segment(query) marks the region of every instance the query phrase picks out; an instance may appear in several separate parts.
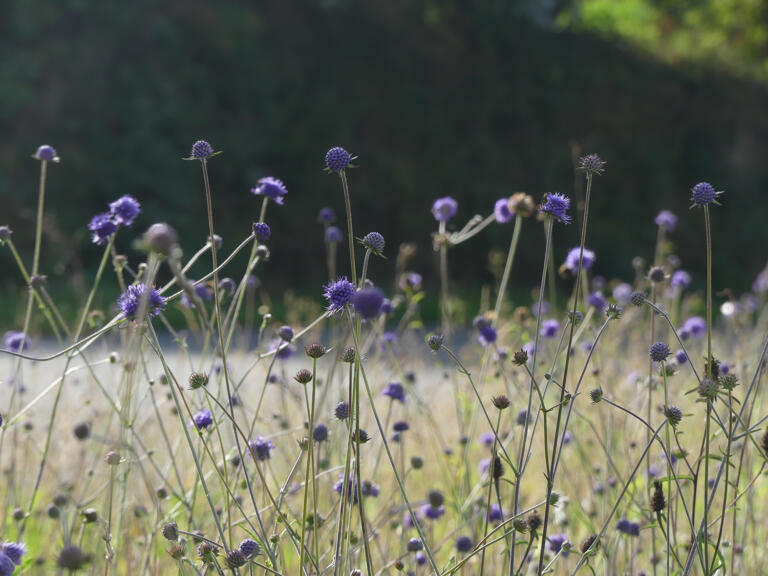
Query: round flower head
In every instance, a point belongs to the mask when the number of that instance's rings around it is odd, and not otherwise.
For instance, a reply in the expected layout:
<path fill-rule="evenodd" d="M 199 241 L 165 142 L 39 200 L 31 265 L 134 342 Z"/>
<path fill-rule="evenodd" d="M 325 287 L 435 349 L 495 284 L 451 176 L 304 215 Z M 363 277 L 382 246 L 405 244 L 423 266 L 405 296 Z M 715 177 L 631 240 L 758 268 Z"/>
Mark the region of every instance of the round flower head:
<path fill-rule="evenodd" d="M 564 265 L 567 270 L 574 274 L 578 273 L 578 267 L 581 250 L 580 247 L 575 247 L 570 250 L 566 258 Z M 582 258 L 582 270 L 590 270 L 595 264 L 596 258 L 595 252 L 584 247 Z"/>
<path fill-rule="evenodd" d="M 606 162 L 605 162 L 596 154 L 590 154 L 581 158 L 580 157 L 579 169 L 589 175 L 599 175 L 603 173 Z"/>
<path fill-rule="evenodd" d="M 249 442 L 249 446 L 252 453 L 258 461 L 264 461 L 270 459 L 271 451 L 274 447 L 271 441 L 260 436 Z"/>
<path fill-rule="evenodd" d="M 509 208 L 509 198 L 501 198 L 495 202 L 494 208 L 494 212 L 495 218 L 498 223 L 508 223 L 514 219 L 515 215 Z"/>
<path fill-rule="evenodd" d="M 676 270 L 673 274 L 670 281 L 671 286 L 682 290 L 688 287 L 691 283 L 692 279 L 689 273 L 683 270 Z"/>
<path fill-rule="evenodd" d="M 339 243 L 343 241 L 343 233 L 338 227 L 334 226 L 328 226 L 325 231 L 324 240 L 326 244 Z"/>
<path fill-rule="evenodd" d="M 271 199 L 279 205 L 283 205 L 284 201 L 284 197 L 287 193 L 287 189 L 281 180 L 273 177 L 264 177 L 259 180 L 256 186 L 251 189 L 251 192 L 255 195 L 261 195 Z"/>
<path fill-rule="evenodd" d="M 350 301 L 355 293 L 354 285 L 345 277 L 342 277 L 324 287 L 324 296 L 328 302 L 327 308 L 332 314 L 343 310 Z"/>
<path fill-rule="evenodd" d="M 10 558 L 13 563 L 17 566 L 21 565 L 23 555 L 26 553 L 26 544 L 19 542 L 5 542 L 0 549 L 6 556 Z"/>
<path fill-rule="evenodd" d="M 323 424 L 317 424 L 313 431 L 313 440 L 316 442 L 325 442 L 328 438 L 328 428 Z"/>
<path fill-rule="evenodd" d="M 239 548 L 242 553 L 248 558 L 252 558 L 259 555 L 261 551 L 260 545 L 254 539 L 247 538 L 241 542 Z"/>
<path fill-rule="evenodd" d="M 270 239 L 271 235 L 271 230 L 268 224 L 261 222 L 254 222 L 253 227 L 254 233 L 259 243 L 265 243 Z"/>
<path fill-rule="evenodd" d="M 588 304 L 596 309 L 601 312 L 605 310 L 608 306 L 608 302 L 602 292 L 597 291 L 590 294 L 587 299 Z"/>
<path fill-rule="evenodd" d="M 673 427 L 677 427 L 682 419 L 682 411 L 678 407 L 674 406 L 667 406 L 664 411 L 667 418 L 669 422 Z"/>
<path fill-rule="evenodd" d="M 462 553 L 466 553 L 472 550 L 473 546 L 473 540 L 468 536 L 459 536 L 456 541 L 456 548 L 458 552 Z"/>
<path fill-rule="evenodd" d="M 617 523 L 616 527 L 617 531 L 630 536 L 640 536 L 640 527 L 638 523 L 631 522 L 626 519 L 620 519 Z"/>
<path fill-rule="evenodd" d="M 547 541 L 546 548 L 550 550 L 556 554 L 563 550 L 563 555 L 567 555 L 569 547 L 567 546 L 568 542 L 567 534 L 553 534 L 547 537 Z"/>
<path fill-rule="evenodd" d="M 198 430 L 203 430 L 210 426 L 213 422 L 212 414 L 209 410 L 205 409 L 198 412 L 193 415 L 193 420 L 192 425 Z"/>
<path fill-rule="evenodd" d="M 0 576 L 12 576 L 15 570 L 15 566 L 11 558 L 4 553 L 0 551 Z"/>
<path fill-rule="evenodd" d="M 4 334 L 4 349 L 19 353 L 30 348 L 31 344 L 30 339 L 27 335 L 19 331 L 9 331 Z"/>
<path fill-rule="evenodd" d="M 332 147 L 326 154 L 325 158 L 327 169 L 333 172 L 339 172 L 349 166 L 352 158 L 349 152 L 341 147 Z"/>
<path fill-rule="evenodd" d="M 404 404 L 406 397 L 405 390 L 403 386 L 400 382 L 389 382 L 384 389 L 381 394 L 388 397 L 394 401 L 396 400 Z"/>
<path fill-rule="evenodd" d="M 191 149 L 190 158 L 193 159 L 204 159 L 213 155 L 214 154 L 213 150 L 211 146 L 208 142 L 203 140 L 199 140 L 194 143 Z"/>
<path fill-rule="evenodd" d="M 666 343 L 660 342 L 656 342 L 650 347 L 649 354 L 651 359 L 655 362 L 662 362 L 666 360 L 672 352 L 669 347 Z"/>
<path fill-rule="evenodd" d="M 376 232 L 370 232 L 363 237 L 362 242 L 364 246 L 365 246 L 373 252 L 377 254 L 381 254 L 385 247 L 385 239 L 380 233 Z"/>
<path fill-rule="evenodd" d="M 100 245 L 106 242 L 117 230 L 117 226 L 109 213 L 103 213 L 93 217 L 88 226 L 88 227 L 92 234 L 92 239 L 93 243 Z"/>
<path fill-rule="evenodd" d="M 356 291 L 352 297 L 352 304 L 356 312 L 364 319 L 371 319 L 377 317 L 380 313 L 384 298 L 383 292 L 377 286 Z"/>
<path fill-rule="evenodd" d="M 341 421 L 346 420 L 349 416 L 349 404 L 344 401 L 337 403 L 334 409 L 334 414 L 337 419 Z"/>
<path fill-rule="evenodd" d="M 333 209 L 329 207 L 325 207 L 320 209 L 317 216 L 317 222 L 324 224 L 328 224 L 332 223 L 336 221 L 336 215 Z"/>
<path fill-rule="evenodd" d="M 59 162 L 60 160 L 54 148 L 49 145 L 40 145 L 33 156 L 35 158 L 42 161 L 48 161 Z"/>
<path fill-rule="evenodd" d="M 687 319 L 684 323 L 681 331 L 684 331 L 695 338 L 700 338 L 706 334 L 707 327 L 706 320 L 701 317 L 695 316 Z"/>
<path fill-rule="evenodd" d="M 294 330 L 289 326 L 285 325 L 280 327 L 277 331 L 277 333 L 281 340 L 289 342 L 293 340 L 294 334 Z"/>
<path fill-rule="evenodd" d="M 116 224 L 130 227 L 141 210 L 140 204 L 136 199 L 129 195 L 125 195 L 110 203 L 110 215 Z"/>
<path fill-rule="evenodd" d="M 458 208 L 458 202 L 451 197 L 447 196 L 435 200 L 431 210 L 434 217 L 438 222 L 446 222 L 452 219 L 457 214 Z"/>
<path fill-rule="evenodd" d="M 571 222 L 571 218 L 567 213 L 567 211 L 570 207 L 570 199 L 565 195 L 558 193 L 546 193 L 544 201 L 540 206 L 539 209 L 541 213 L 548 214 L 560 223 L 568 224 Z"/>
<path fill-rule="evenodd" d="M 547 319 L 542 322 L 540 333 L 542 337 L 549 339 L 556 337 L 556 336 L 560 329 L 560 322 L 556 319 Z"/>
<path fill-rule="evenodd" d="M 678 218 L 675 214 L 668 210 L 663 210 L 655 217 L 654 221 L 656 225 L 668 231 L 674 231 L 676 227 L 678 222 Z"/>
<path fill-rule="evenodd" d="M 393 424 L 393 431 L 400 433 L 407 431 L 410 429 L 408 422 L 404 421 L 398 421 Z"/>
<path fill-rule="evenodd" d="M 233 570 L 244 566 L 247 562 L 247 558 L 241 550 L 237 549 L 233 549 L 226 553 L 225 560 L 227 567 Z"/>
<path fill-rule="evenodd" d="M 13 232 L 12 231 L 8 226 L 4 225 L 0 227 L 0 245 L 4 240 L 8 240 L 11 236 Z"/>
<path fill-rule="evenodd" d="M 707 182 L 700 182 L 693 187 L 691 191 L 691 200 L 694 205 L 705 206 L 713 203 L 717 203 L 717 197 L 723 192 L 716 191 L 712 185 Z"/>
<path fill-rule="evenodd" d="M 406 547 L 408 552 L 418 552 L 423 549 L 423 545 L 422 541 L 417 538 L 411 538 L 408 542 Z"/>
<path fill-rule="evenodd" d="M 119 297 L 118 302 L 119 307 L 124 317 L 128 319 L 135 319 L 136 313 L 144 306 L 149 317 L 155 316 L 165 309 L 165 300 L 156 289 L 151 288 L 144 284 L 130 285 L 125 292 Z"/>

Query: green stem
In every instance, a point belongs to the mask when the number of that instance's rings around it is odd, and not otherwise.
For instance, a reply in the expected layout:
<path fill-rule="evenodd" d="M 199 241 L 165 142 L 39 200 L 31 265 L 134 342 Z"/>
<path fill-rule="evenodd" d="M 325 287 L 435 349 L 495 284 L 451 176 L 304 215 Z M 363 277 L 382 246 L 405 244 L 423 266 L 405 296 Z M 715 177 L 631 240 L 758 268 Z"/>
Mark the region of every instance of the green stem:
<path fill-rule="evenodd" d="M 511 272 L 512 266 L 515 256 L 521 228 L 522 222 L 522 217 L 517 215 L 515 219 L 515 223 L 504 269 L 498 292 L 492 321 L 494 326 L 498 325 L 506 291 Z"/>

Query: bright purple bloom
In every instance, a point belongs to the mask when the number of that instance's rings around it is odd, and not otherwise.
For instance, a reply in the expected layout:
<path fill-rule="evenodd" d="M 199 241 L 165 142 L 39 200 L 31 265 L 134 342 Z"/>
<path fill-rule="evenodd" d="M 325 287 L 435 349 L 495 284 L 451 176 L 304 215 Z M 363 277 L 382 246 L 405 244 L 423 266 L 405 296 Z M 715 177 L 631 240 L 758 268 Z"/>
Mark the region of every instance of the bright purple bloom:
<path fill-rule="evenodd" d="M 431 210 L 434 217 L 438 222 L 446 222 L 452 219 L 457 214 L 458 208 L 458 202 L 451 197 L 447 196 L 435 200 Z"/>
<path fill-rule="evenodd" d="M 271 441 L 260 436 L 248 443 L 253 456 L 259 461 L 264 461 L 270 459 L 271 451 L 274 447 Z"/>
<path fill-rule="evenodd" d="M 640 527 L 638 523 L 631 522 L 624 518 L 622 518 L 617 522 L 616 529 L 620 532 L 627 535 L 636 537 L 640 535 Z"/>
<path fill-rule="evenodd" d="M 491 432 L 485 432 L 480 434 L 479 439 L 480 443 L 484 445 L 485 447 L 489 447 L 493 445 L 495 440 L 495 435 Z"/>
<path fill-rule="evenodd" d="M 144 306 L 149 317 L 155 316 L 165 309 L 165 299 L 161 296 L 157 290 L 144 284 L 130 285 L 125 292 L 119 297 L 118 302 L 119 307 L 124 317 L 128 319 L 135 319 L 136 313 Z"/>
<path fill-rule="evenodd" d="M 0 576 L 12 576 L 15 570 L 15 566 L 12 560 L 4 553 L 0 551 Z"/>
<path fill-rule="evenodd" d="M 540 331 L 540 335 L 545 338 L 550 339 L 556 337 L 560 329 L 560 322 L 556 319 L 547 319 L 542 322 Z"/>
<path fill-rule="evenodd" d="M 403 386 L 400 382 L 391 382 L 386 385 L 384 390 L 382 391 L 382 395 L 389 397 L 391 400 L 396 401 L 403 403 L 405 402 L 406 396 L 405 390 Z"/>
<path fill-rule="evenodd" d="M 492 504 L 489 511 L 488 515 L 488 519 L 490 523 L 496 524 L 500 522 L 503 518 L 503 509 L 497 504 Z"/>
<path fill-rule="evenodd" d="M 682 290 L 688 287 L 691 283 L 692 279 L 689 273 L 683 270 L 676 270 L 673 274 L 670 283 L 672 287 Z"/>
<path fill-rule="evenodd" d="M 245 538 L 241 543 L 239 547 L 240 551 L 247 557 L 245 558 L 251 558 L 259 554 L 261 548 L 259 544 L 254 540 L 249 538 Z"/>
<path fill-rule="evenodd" d="M 445 511 L 444 506 L 434 506 L 429 503 L 423 505 L 420 509 L 421 512 L 424 517 L 431 520 L 437 520 L 444 515 Z"/>
<path fill-rule="evenodd" d="M 588 304 L 594 307 L 601 312 L 605 310 L 608 304 L 607 300 L 602 293 L 598 291 L 590 294 L 587 299 Z"/>
<path fill-rule="evenodd" d="M 564 534 L 552 534 L 548 536 L 547 541 L 546 548 L 550 550 L 555 554 L 559 553 L 563 548 L 563 547 L 568 541 L 567 535 L 563 533 Z M 563 550 L 563 556 L 567 556 L 568 552 L 567 550 Z"/>
<path fill-rule="evenodd" d="M 675 214 L 668 210 L 663 210 L 659 212 L 654 221 L 656 225 L 668 231 L 674 231 L 676 227 L 678 222 L 678 218 Z"/>
<path fill-rule="evenodd" d="M 110 214 L 116 224 L 130 227 L 141 210 L 139 202 L 133 197 L 129 195 L 125 195 L 110 204 Z"/>
<path fill-rule="evenodd" d="M 30 338 L 22 332 L 18 331 L 9 331 L 4 334 L 4 348 L 10 351 L 19 353 L 30 348 L 31 344 Z"/>
<path fill-rule="evenodd" d="M 270 239 L 271 235 L 271 230 L 268 224 L 261 222 L 254 222 L 253 225 L 253 229 L 256 237 L 259 243 L 266 243 Z"/>
<path fill-rule="evenodd" d="M 398 433 L 401 433 L 409 430 L 410 428 L 409 424 L 405 421 L 398 421 L 393 424 L 393 430 Z"/>
<path fill-rule="evenodd" d="M 565 261 L 565 268 L 575 275 L 578 271 L 578 268 L 580 252 L 580 247 L 575 247 L 570 250 Z M 582 270 L 590 270 L 595 264 L 596 258 L 594 251 L 590 250 L 585 247 L 583 251 L 582 264 Z"/>
<path fill-rule="evenodd" d="M 323 442 L 327 440 L 329 435 L 328 428 L 323 424 L 321 423 L 316 425 L 313 431 L 313 440 L 316 442 Z"/>
<path fill-rule="evenodd" d="M 23 555 L 26 553 L 26 544 L 19 542 L 4 542 L 0 551 L 10 558 L 13 563 L 18 566 L 21 565 Z"/>
<path fill-rule="evenodd" d="M 564 224 L 569 224 L 572 219 L 567 213 L 567 211 L 570 207 L 570 199 L 565 195 L 558 193 L 546 193 L 544 201 L 539 208 L 540 212 L 551 215 L 556 220 Z"/>
<path fill-rule="evenodd" d="M 338 172 L 348 167 L 352 159 L 350 153 L 342 147 L 332 147 L 326 154 L 325 160 L 326 160 L 327 169 L 333 172 Z"/>
<path fill-rule="evenodd" d="M 58 162 L 59 159 L 54 148 L 49 145 L 40 145 L 33 156 L 35 158 L 39 160 L 51 161 Z"/>
<path fill-rule="evenodd" d="M 707 182 L 700 182 L 693 187 L 691 191 L 691 200 L 695 205 L 704 206 L 712 203 L 716 203 L 717 197 L 722 193 L 715 190 L 713 186 Z"/>
<path fill-rule="evenodd" d="M 102 213 L 93 217 L 88 226 L 88 227 L 92 234 L 92 240 L 94 244 L 101 245 L 105 243 L 117 230 L 117 226 L 109 213 Z"/>
<path fill-rule="evenodd" d="M 277 178 L 271 177 L 264 177 L 259 180 L 256 186 L 251 189 L 251 192 L 255 195 L 262 195 L 271 199 L 279 205 L 283 205 L 284 201 L 284 197 L 288 192 L 283 182 Z"/>
<path fill-rule="evenodd" d="M 686 354 L 684 350 L 681 349 L 675 352 L 675 358 L 677 362 L 677 363 L 681 365 L 686 363 L 688 359 Z"/>
<path fill-rule="evenodd" d="M 211 146 L 208 142 L 203 140 L 199 140 L 194 143 L 191 150 L 191 158 L 198 159 L 203 159 L 213 155 L 213 150 Z"/>
<path fill-rule="evenodd" d="M 379 288 L 375 287 L 364 288 L 355 292 L 352 298 L 352 304 L 358 314 L 364 319 L 371 319 L 376 317 L 380 314 L 384 299 L 384 294 Z"/>
<path fill-rule="evenodd" d="M 701 317 L 696 316 L 689 318 L 685 321 L 682 329 L 695 338 L 703 337 L 706 333 L 707 329 L 707 325 L 705 320 Z"/>
<path fill-rule="evenodd" d="M 494 210 L 495 218 L 498 223 L 507 223 L 513 220 L 516 215 L 510 211 L 507 198 L 502 198 L 497 200 L 494 206 Z"/>
<path fill-rule="evenodd" d="M 355 286 L 345 277 L 340 277 L 335 281 L 330 283 L 324 287 L 324 296 L 328 302 L 327 310 L 333 313 L 341 312 L 350 302 L 355 293 Z"/>
<path fill-rule="evenodd" d="M 468 536 L 459 536 L 456 540 L 456 548 L 458 552 L 462 553 L 466 553 L 472 550 L 474 545 L 472 539 Z"/>
<path fill-rule="evenodd" d="M 210 411 L 205 409 L 198 412 L 193 415 L 193 420 L 192 425 L 198 430 L 204 430 L 213 423 L 212 415 Z"/>

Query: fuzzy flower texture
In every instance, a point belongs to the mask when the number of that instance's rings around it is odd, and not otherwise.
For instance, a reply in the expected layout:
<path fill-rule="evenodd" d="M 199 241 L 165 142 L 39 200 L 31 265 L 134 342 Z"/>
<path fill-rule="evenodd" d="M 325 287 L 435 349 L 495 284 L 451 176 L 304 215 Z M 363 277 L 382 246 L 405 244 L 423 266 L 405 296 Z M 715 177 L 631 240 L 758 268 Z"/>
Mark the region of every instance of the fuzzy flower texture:
<path fill-rule="evenodd" d="M 137 313 L 142 305 L 146 307 L 148 316 L 151 317 L 155 316 L 165 309 L 165 300 L 156 289 L 149 287 L 146 284 L 130 285 L 125 292 L 118 298 L 118 304 L 121 312 L 126 319 L 135 319 Z"/>
<path fill-rule="evenodd" d="M 558 193 L 548 193 L 540 207 L 540 212 L 552 216 L 555 220 L 564 224 L 570 224 L 573 219 L 566 213 L 570 207 L 570 199 L 565 195 Z"/>
<path fill-rule="evenodd" d="M 250 190 L 255 195 L 260 195 L 271 199 L 279 205 L 284 205 L 284 197 L 288 192 L 283 182 L 276 178 L 269 176 L 260 179 L 255 187 Z"/>
<path fill-rule="evenodd" d="M 355 293 L 355 287 L 346 277 L 342 277 L 324 286 L 324 296 L 328 302 L 327 310 L 333 314 L 342 311 L 349 303 Z"/>

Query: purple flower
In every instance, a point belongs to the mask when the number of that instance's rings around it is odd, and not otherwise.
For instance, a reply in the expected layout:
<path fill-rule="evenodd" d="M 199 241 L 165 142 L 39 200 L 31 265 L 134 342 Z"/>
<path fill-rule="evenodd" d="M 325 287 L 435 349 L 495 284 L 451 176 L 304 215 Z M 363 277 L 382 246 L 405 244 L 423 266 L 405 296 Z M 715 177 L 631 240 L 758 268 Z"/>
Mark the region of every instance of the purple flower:
<path fill-rule="evenodd" d="M 462 553 L 466 553 L 472 550 L 474 545 L 472 539 L 468 536 L 463 535 L 458 537 L 455 544 L 458 552 Z"/>
<path fill-rule="evenodd" d="M 358 503 L 358 495 L 357 486 L 355 480 L 354 473 L 350 472 L 347 484 L 346 493 L 348 498 L 351 498 L 352 502 Z M 343 473 L 338 476 L 338 481 L 333 485 L 333 490 L 343 497 L 344 493 L 345 477 Z"/>
<path fill-rule="evenodd" d="M 399 285 L 402 290 L 419 290 L 421 287 L 423 279 L 421 274 L 411 271 L 407 271 L 402 274 L 399 280 Z"/>
<path fill-rule="evenodd" d="M 324 424 L 320 423 L 315 426 L 313 432 L 313 440 L 316 442 L 323 442 L 327 440 L 329 436 L 328 429 Z"/>
<path fill-rule="evenodd" d="M 478 337 L 478 342 L 484 346 L 488 346 L 496 341 L 498 336 L 497 332 L 492 326 L 486 326 L 479 329 L 480 334 Z"/>
<path fill-rule="evenodd" d="M 144 284 L 130 285 L 125 292 L 119 297 L 118 302 L 120 310 L 125 318 L 130 319 L 135 319 L 136 313 L 144 306 L 149 317 L 155 316 L 165 309 L 165 299 L 161 296 L 157 290 Z"/>
<path fill-rule="evenodd" d="M 380 493 L 380 486 L 369 480 L 362 481 L 362 492 L 363 496 L 377 497 Z"/>
<path fill-rule="evenodd" d="M 383 291 L 376 287 L 364 288 L 355 292 L 352 298 L 352 304 L 358 314 L 364 319 L 371 319 L 377 317 L 380 313 L 384 299 Z"/>
<path fill-rule="evenodd" d="M 696 316 L 689 318 L 684 322 L 682 330 L 695 338 L 703 337 L 706 333 L 707 327 L 706 321 L 701 317 Z"/>
<path fill-rule="evenodd" d="M 324 240 L 326 244 L 339 243 L 343 241 L 343 233 L 338 227 L 334 226 L 328 226 L 325 231 Z"/>
<path fill-rule="evenodd" d="M 434 217 L 438 222 L 446 222 L 452 219 L 456 215 L 458 208 L 458 202 L 451 197 L 447 196 L 435 200 L 431 210 Z"/>
<path fill-rule="evenodd" d="M 552 534 L 548 536 L 547 541 L 546 548 L 550 550 L 555 554 L 559 553 L 563 548 L 563 547 L 568 541 L 567 535 L 563 533 L 564 534 Z M 566 556 L 568 552 L 567 550 L 563 550 L 563 556 Z"/>
<path fill-rule="evenodd" d="M 194 143 L 192 147 L 190 156 L 194 159 L 203 159 L 213 155 L 213 150 L 211 146 L 208 142 L 203 140 L 199 140 Z"/>
<path fill-rule="evenodd" d="M 283 205 L 284 201 L 284 197 L 287 193 L 287 189 L 282 181 L 273 177 L 264 177 L 259 180 L 256 186 L 251 189 L 251 192 L 255 195 L 262 195 L 273 200 L 279 205 Z"/>
<path fill-rule="evenodd" d="M 504 515 L 503 510 L 498 504 L 492 504 L 489 511 L 488 515 L 488 519 L 490 523 L 497 524 L 502 520 Z"/>
<path fill-rule="evenodd" d="M 495 202 L 494 209 L 495 218 L 498 223 L 508 223 L 514 219 L 515 215 L 509 208 L 509 202 L 507 198 L 501 198 Z"/>
<path fill-rule="evenodd" d="M 398 401 L 404 403 L 406 398 L 406 394 L 403 385 L 399 382 L 389 382 L 386 386 L 382 392 L 382 395 L 387 396 L 394 401 Z"/>
<path fill-rule="evenodd" d="M 116 224 L 130 227 L 141 210 L 140 204 L 136 199 L 129 195 L 125 195 L 110 204 L 110 214 Z"/>
<path fill-rule="evenodd" d="M 444 515 L 445 511 L 444 506 L 435 506 L 429 503 L 423 505 L 420 509 L 422 515 L 426 518 L 432 520 L 437 520 Z"/>
<path fill-rule="evenodd" d="M 333 172 L 339 172 L 348 167 L 352 159 L 350 153 L 342 147 L 332 147 L 326 154 L 325 158 L 327 169 Z"/>
<path fill-rule="evenodd" d="M 210 411 L 205 409 L 198 412 L 193 415 L 193 421 L 191 424 L 198 430 L 204 430 L 213 423 L 212 415 Z"/>
<path fill-rule="evenodd" d="M 4 553 L 0 551 L 0 576 L 12 576 L 15 570 L 15 566 L 12 560 Z"/>
<path fill-rule="evenodd" d="M 546 193 L 544 201 L 539 208 L 540 212 L 551 215 L 556 220 L 564 224 L 569 224 L 571 221 L 571 217 L 567 215 L 567 211 L 570 207 L 570 199 L 565 195 L 558 193 Z"/>
<path fill-rule="evenodd" d="M 355 293 L 355 286 L 345 277 L 340 277 L 335 281 L 330 283 L 324 287 L 324 296 L 328 302 L 327 308 L 332 314 L 342 311 L 350 302 Z"/>
<path fill-rule="evenodd" d="M 272 342 L 271 350 L 276 351 L 276 356 L 278 359 L 285 360 L 293 356 L 296 352 L 296 348 L 294 344 L 285 342 L 285 341 L 279 338 Z"/>
<path fill-rule="evenodd" d="M 270 459 L 271 451 L 274 447 L 271 441 L 260 436 L 248 443 L 252 454 L 259 461 L 264 461 Z"/>
<path fill-rule="evenodd" d="M 678 222 L 678 218 L 675 214 L 668 210 L 663 210 L 659 212 L 654 221 L 656 225 L 668 231 L 674 231 L 676 227 Z"/>
<path fill-rule="evenodd" d="M 716 202 L 717 198 L 722 192 L 716 191 L 710 183 L 706 182 L 700 182 L 693 187 L 691 191 L 691 200 L 694 205 L 705 206 Z"/>
<path fill-rule="evenodd" d="M 383 236 L 379 233 L 374 231 L 375 232 L 370 232 L 364 236 L 362 240 L 362 244 L 375 253 L 380 255 L 383 251 L 385 247 L 385 240 Z"/>
<path fill-rule="evenodd" d="M 580 247 L 575 247 L 570 250 L 566 258 L 564 266 L 569 271 L 574 274 L 578 273 L 578 268 L 580 252 Z M 590 270 L 594 265 L 596 260 L 596 256 L 594 252 L 585 247 L 583 251 L 582 264 L 582 270 Z"/>
<path fill-rule="evenodd" d="M 480 443 L 486 447 L 490 447 L 494 444 L 495 438 L 494 433 L 490 432 L 485 432 L 479 435 L 479 439 Z"/>
<path fill-rule="evenodd" d="M 17 566 L 21 565 L 23 555 L 26 553 L 26 544 L 19 542 L 4 542 L 1 551 Z"/>
<path fill-rule="evenodd" d="M 692 280 L 690 274 L 683 270 L 676 270 L 673 274 L 670 283 L 672 287 L 682 290 L 686 288 L 690 285 Z"/>
<path fill-rule="evenodd" d="M 266 243 L 270 239 L 271 235 L 271 230 L 268 224 L 261 222 L 254 222 L 253 225 L 253 229 L 256 237 L 259 243 Z"/>
<path fill-rule="evenodd" d="M 404 421 L 398 421 L 393 424 L 393 431 L 400 433 L 407 431 L 410 429 L 408 422 Z"/>
<path fill-rule="evenodd" d="M 33 156 L 35 158 L 39 160 L 58 162 L 59 158 L 54 148 L 49 145 L 40 145 Z"/>
<path fill-rule="evenodd" d="M 587 299 L 588 304 L 596 308 L 600 312 L 604 311 L 608 304 L 607 300 L 602 293 L 598 291 L 590 294 Z"/>
<path fill-rule="evenodd" d="M 247 538 L 242 541 L 239 547 L 240 551 L 247 557 L 245 558 L 251 558 L 258 555 L 261 549 L 260 545 L 254 539 Z"/>
<path fill-rule="evenodd" d="M 666 360 L 671 353 L 669 346 L 663 342 L 657 342 L 652 344 L 649 350 L 649 355 L 652 361 L 657 362 L 662 362 Z"/>
<path fill-rule="evenodd" d="M 88 227 L 92 234 L 92 240 L 94 244 L 100 245 L 106 242 L 117 230 L 117 226 L 109 213 L 103 213 L 97 215 L 92 218 L 88 226 Z"/>
<path fill-rule="evenodd" d="M 7 350 L 19 353 L 30 348 L 31 344 L 30 338 L 25 333 L 18 331 L 9 331 L 4 334 L 4 348 Z"/>
<path fill-rule="evenodd" d="M 556 319 L 547 319 L 542 322 L 540 331 L 540 335 L 544 338 L 550 339 L 556 337 L 560 329 L 560 322 Z"/>
<path fill-rule="evenodd" d="M 336 221 L 336 215 L 333 209 L 329 207 L 325 207 L 320 209 L 317 216 L 317 222 L 324 224 L 328 224 L 332 223 Z"/>
<path fill-rule="evenodd" d="M 630 522 L 626 518 L 622 518 L 617 522 L 616 529 L 620 532 L 626 535 L 633 536 L 639 536 L 640 532 L 640 527 L 638 523 Z"/>
<path fill-rule="evenodd" d="M 682 365 L 686 363 L 688 359 L 686 354 L 684 350 L 681 349 L 675 352 L 675 358 L 678 364 Z"/>

